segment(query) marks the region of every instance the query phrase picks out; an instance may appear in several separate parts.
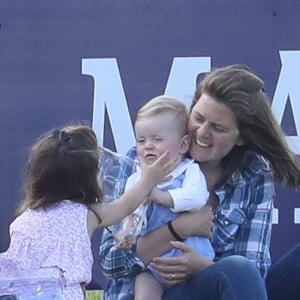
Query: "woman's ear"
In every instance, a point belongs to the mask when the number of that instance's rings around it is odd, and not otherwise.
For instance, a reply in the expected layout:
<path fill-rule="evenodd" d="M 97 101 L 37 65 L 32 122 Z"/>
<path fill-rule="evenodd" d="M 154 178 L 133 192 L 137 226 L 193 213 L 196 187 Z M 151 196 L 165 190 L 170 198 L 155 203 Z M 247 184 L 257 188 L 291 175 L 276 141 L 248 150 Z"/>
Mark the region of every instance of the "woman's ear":
<path fill-rule="evenodd" d="M 192 138 L 188 135 L 184 135 L 181 140 L 181 145 L 179 151 L 182 155 L 183 154 L 187 153 L 190 147 L 191 139 Z"/>
<path fill-rule="evenodd" d="M 245 145 L 245 142 L 243 138 L 239 136 L 236 142 L 237 147 L 238 146 L 242 146 Z"/>

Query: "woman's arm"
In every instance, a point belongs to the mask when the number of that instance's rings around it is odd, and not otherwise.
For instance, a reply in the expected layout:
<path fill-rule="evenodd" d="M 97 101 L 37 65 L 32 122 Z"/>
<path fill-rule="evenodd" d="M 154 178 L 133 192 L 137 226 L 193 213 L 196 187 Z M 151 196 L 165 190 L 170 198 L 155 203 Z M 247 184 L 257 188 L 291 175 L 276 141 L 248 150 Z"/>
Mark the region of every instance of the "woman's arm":
<path fill-rule="evenodd" d="M 211 206 L 207 205 L 198 211 L 191 213 L 189 212 L 185 213 L 181 213 L 176 219 L 171 222 L 173 226 L 178 235 L 184 239 L 191 235 L 199 235 L 209 237 L 211 236 L 211 230 L 213 226 L 213 222 L 214 218 Z M 160 256 L 168 251 L 173 248 L 170 242 L 175 240 L 175 238 L 170 231 L 167 225 L 162 227 L 143 236 L 139 237 L 137 241 L 137 245 L 136 249 L 137 255 L 146 265 L 151 261 L 153 257 Z"/>
<path fill-rule="evenodd" d="M 169 285 L 177 284 L 185 281 L 193 275 L 201 271 L 214 264 L 214 262 L 202 257 L 191 248 L 185 244 L 181 242 L 171 242 L 172 246 L 177 249 L 181 251 L 181 256 L 169 257 L 162 256 L 160 257 L 154 257 L 150 264 L 160 275 L 164 282 Z"/>
<path fill-rule="evenodd" d="M 181 188 L 170 190 L 168 190 L 174 201 L 176 211 L 184 211 L 202 208 L 196 212 L 192 213 L 187 212 L 183 213 L 172 222 L 173 227 L 178 236 L 180 236 L 183 240 L 192 235 L 198 235 L 210 237 L 214 218 L 210 204 L 203 206 L 207 201 L 209 195 L 207 191 L 206 182 L 205 178 L 198 165 L 193 162 L 185 171 L 185 177 Z M 166 225 L 150 233 L 139 238 L 137 245 L 137 254 L 145 264 L 149 263 L 153 257 L 160 256 L 171 249 L 173 248 L 169 241 L 176 240 L 176 233 L 175 237 Z"/>
<path fill-rule="evenodd" d="M 246 211 L 246 218 L 241 225 L 237 225 L 237 231 L 226 237 L 227 225 L 229 232 L 232 225 L 230 220 L 226 220 L 216 219 L 216 230 L 214 234 L 217 235 L 219 229 L 221 234 L 218 238 L 224 238 L 223 244 L 214 244 L 220 250 L 223 246 L 228 248 L 229 244 L 233 243 L 231 250 L 227 250 L 227 255 L 241 255 L 253 261 L 262 275 L 265 276 L 270 263 L 269 249 L 270 243 L 272 220 L 271 216 L 274 197 L 274 188 L 271 170 L 266 172 L 262 172 L 251 179 L 251 184 L 246 186 L 243 195 L 243 200 L 240 199 L 240 188 L 237 191 L 238 198 L 228 198 L 227 201 L 233 205 L 239 204 L 242 209 Z M 172 245 L 181 250 L 182 255 L 177 257 L 159 257 L 153 258 L 151 264 L 159 273 L 166 283 L 171 284 L 179 283 L 184 281 L 194 274 L 210 266 L 213 262 L 201 257 L 190 248 L 182 243 L 177 242 Z M 188 218 L 184 224 L 180 224 L 181 219 L 177 218 L 173 223 L 173 227 L 183 236 L 188 233 L 187 229 L 190 228 L 190 235 L 193 229 L 192 222 L 192 218 Z M 222 259 L 222 252 L 220 252 L 218 257 Z M 230 239 L 227 242 L 226 238 Z"/>
<path fill-rule="evenodd" d="M 175 246 L 171 242 L 175 239 L 166 225 L 144 236 L 138 238 L 136 248 L 134 246 L 129 250 L 123 250 L 116 247 L 113 236 L 118 231 L 118 224 L 110 227 L 112 231 L 104 230 L 99 252 L 100 264 L 102 270 L 105 276 L 110 279 L 114 279 L 131 274 L 133 274 L 144 268 L 153 258 L 153 257 L 160 256 Z M 179 235 L 185 238 L 189 235 L 194 234 L 210 236 L 213 222 L 213 216 L 211 207 L 207 206 L 194 213 L 183 213 L 173 221 L 173 227 L 177 230 Z"/>

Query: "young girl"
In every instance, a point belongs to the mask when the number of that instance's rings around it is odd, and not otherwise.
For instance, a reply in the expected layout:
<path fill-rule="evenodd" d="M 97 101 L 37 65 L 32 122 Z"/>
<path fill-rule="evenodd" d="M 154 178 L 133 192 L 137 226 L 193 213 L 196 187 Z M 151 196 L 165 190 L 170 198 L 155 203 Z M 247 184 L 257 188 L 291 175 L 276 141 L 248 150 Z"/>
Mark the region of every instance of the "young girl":
<path fill-rule="evenodd" d="M 79 126 L 69 126 L 59 130 L 48 132 L 39 138 L 32 147 L 25 171 L 24 180 L 24 198 L 18 209 L 18 216 L 10 226 L 11 241 L 7 252 L 0 254 L 0 270 L 33 270 L 41 268 L 56 267 L 62 270 L 65 282 L 62 293 L 66 299 L 84 299 L 84 285 L 90 281 L 93 261 L 90 242 L 90 238 L 95 228 L 99 226 L 104 227 L 120 221 L 124 217 L 133 211 L 138 205 L 142 203 L 155 185 L 161 181 L 166 179 L 170 163 L 166 163 L 168 154 L 164 153 L 157 161 L 150 165 L 142 165 L 143 172 L 141 180 L 123 195 L 119 200 L 108 203 L 101 203 L 103 195 L 98 182 L 99 154 L 96 136 L 90 127 L 77 125 Z"/>

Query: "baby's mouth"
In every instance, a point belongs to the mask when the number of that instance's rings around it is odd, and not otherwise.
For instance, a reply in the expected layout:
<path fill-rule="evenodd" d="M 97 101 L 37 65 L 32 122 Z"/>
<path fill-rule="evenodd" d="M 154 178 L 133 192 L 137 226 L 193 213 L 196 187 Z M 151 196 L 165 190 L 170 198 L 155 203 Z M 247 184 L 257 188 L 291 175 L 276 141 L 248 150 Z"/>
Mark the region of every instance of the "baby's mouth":
<path fill-rule="evenodd" d="M 151 161 L 152 162 L 156 160 L 157 156 L 154 154 L 146 154 L 144 157 L 145 161 L 147 162 Z"/>

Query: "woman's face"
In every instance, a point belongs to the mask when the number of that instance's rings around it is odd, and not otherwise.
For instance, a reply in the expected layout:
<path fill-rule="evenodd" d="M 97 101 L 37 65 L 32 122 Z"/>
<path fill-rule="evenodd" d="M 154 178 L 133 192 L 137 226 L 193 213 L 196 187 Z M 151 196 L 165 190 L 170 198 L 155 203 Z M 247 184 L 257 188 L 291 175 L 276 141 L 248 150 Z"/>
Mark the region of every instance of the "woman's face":
<path fill-rule="evenodd" d="M 190 153 L 193 158 L 200 163 L 215 166 L 219 166 L 221 161 L 230 151 L 235 145 L 242 145 L 243 143 L 238 130 L 235 115 L 232 110 L 222 103 L 215 100 L 215 99 L 204 93 L 201 96 L 193 108 L 188 121 L 188 131 L 191 136 L 191 142 Z"/>

